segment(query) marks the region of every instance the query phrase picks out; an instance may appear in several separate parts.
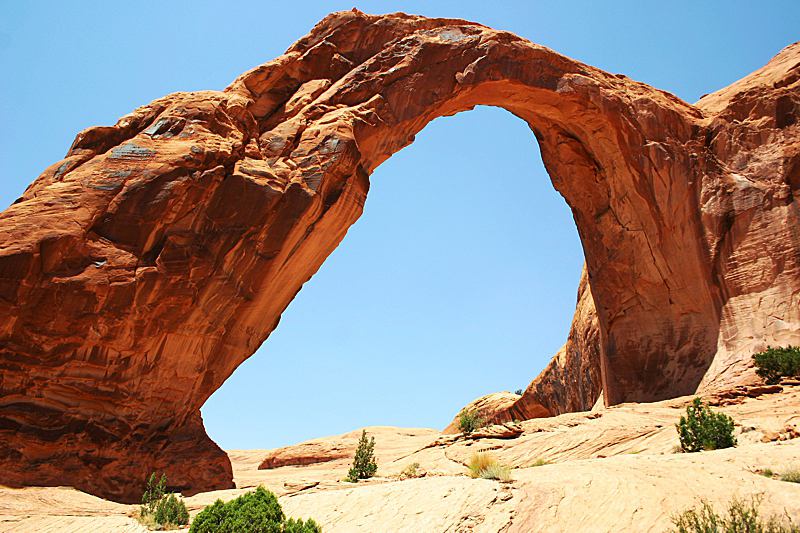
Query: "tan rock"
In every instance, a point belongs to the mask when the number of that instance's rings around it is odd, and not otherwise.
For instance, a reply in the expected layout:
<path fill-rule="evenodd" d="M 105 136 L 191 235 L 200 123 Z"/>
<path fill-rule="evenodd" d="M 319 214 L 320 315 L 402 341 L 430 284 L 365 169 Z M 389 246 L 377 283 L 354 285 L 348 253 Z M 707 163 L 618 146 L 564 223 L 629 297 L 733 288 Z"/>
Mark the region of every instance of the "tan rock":
<path fill-rule="evenodd" d="M 762 497 L 761 515 L 782 514 L 800 524 L 800 486 L 760 475 L 767 468 L 779 473 L 795 462 L 800 452 L 800 439 L 760 443 L 761 430 L 742 433 L 736 448 L 696 453 L 671 453 L 678 440 L 674 425 L 692 400 L 691 396 L 650 404 L 627 404 L 608 408 L 602 413 L 573 413 L 522 422 L 524 434 L 513 440 L 451 440 L 437 447 L 423 444 L 438 440 L 439 431 L 380 427 L 366 429 L 376 436 L 380 468 L 391 475 L 356 484 L 341 482 L 350 464 L 345 460 L 261 470 L 257 468 L 265 450 L 229 451 L 238 488 L 199 494 L 186 499 L 192 516 L 219 498 L 227 502 L 260 483 L 277 494 L 286 516 L 316 520 L 326 533 L 342 533 L 356 531 L 441 533 L 467 530 L 479 533 L 577 531 L 628 533 L 661 533 L 671 527 L 670 517 L 705 499 L 721 512 L 733 498 Z M 145 532 L 130 516 L 137 506 L 110 503 L 69 488 L 36 488 L 16 489 L 0 487 L 0 529 L 13 533 L 38 533 L 42 531 L 114 533 Z M 793 389 L 753 399 L 743 394 L 742 403 L 719 408 L 743 426 L 781 432 L 799 422 L 800 390 Z M 489 451 L 502 462 L 514 466 L 511 483 L 468 478 L 464 464 L 476 451 Z M 393 474 L 415 461 L 429 472 L 424 478 L 401 479 Z M 344 436 L 317 439 L 313 442 L 340 442 Z M 552 463 L 533 467 L 537 459 L 548 459 Z"/>
<path fill-rule="evenodd" d="M 228 457 L 204 434 L 199 407 L 268 336 L 299 289 L 312 276 L 362 212 L 371 172 L 433 119 L 484 105 L 501 106 L 527 122 L 539 141 L 543 160 L 554 186 L 571 206 L 586 256 L 586 278 L 596 309 L 597 336 L 588 309 L 560 359 L 524 397 L 518 412 L 590 408 L 601 388 L 606 405 L 724 389 L 754 380 L 749 355 L 761 346 L 800 342 L 800 237 L 796 231 L 800 181 L 799 90 L 796 68 L 800 45 L 789 46 L 763 69 L 691 106 L 660 90 L 595 69 L 510 34 L 465 21 L 402 15 L 371 16 L 355 11 L 329 15 L 281 57 L 244 73 L 222 92 L 175 93 L 139 108 L 113 126 L 90 128 L 77 136 L 65 159 L 50 166 L 0 218 L 0 334 L 3 379 L 0 388 L 0 483 L 73 486 L 120 501 L 138 501 L 144 472 L 165 471 L 174 489 L 192 492 L 233 486 Z M 596 353 L 600 356 L 601 387 L 595 383 Z"/>
<path fill-rule="evenodd" d="M 523 434 L 524 430 L 519 424 L 506 423 L 504 424 L 500 424 L 488 425 L 473 432 L 468 436 L 473 439 L 488 438 L 495 438 L 506 439 L 515 438 Z"/>
<path fill-rule="evenodd" d="M 356 443 L 348 441 L 346 443 L 340 442 L 310 442 L 299 445 L 277 449 L 267 455 L 259 465 L 258 469 L 270 469 L 284 466 L 305 465 L 353 457 L 356 447 Z"/>

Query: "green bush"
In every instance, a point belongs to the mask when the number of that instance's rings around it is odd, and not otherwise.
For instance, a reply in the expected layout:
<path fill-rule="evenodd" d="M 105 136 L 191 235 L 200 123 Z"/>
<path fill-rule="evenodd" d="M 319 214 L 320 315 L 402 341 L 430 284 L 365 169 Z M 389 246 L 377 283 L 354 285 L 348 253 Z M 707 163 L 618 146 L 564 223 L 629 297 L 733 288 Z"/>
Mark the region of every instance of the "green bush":
<path fill-rule="evenodd" d="M 485 425 L 485 422 L 478 411 L 474 409 L 463 409 L 459 415 L 459 422 L 458 429 L 465 435 L 469 435 L 476 430 Z"/>
<path fill-rule="evenodd" d="M 321 533 L 321 528 L 311 519 L 305 522 L 291 519 L 287 521 L 276 497 L 260 485 L 254 492 L 249 492 L 229 502 L 225 503 L 218 499 L 213 505 L 207 507 L 196 516 L 191 525 L 190 533 Z"/>
<path fill-rule="evenodd" d="M 321 533 L 321 529 L 312 519 L 308 519 L 305 523 L 300 519 L 296 521 L 290 518 L 284 525 L 282 533 Z"/>
<path fill-rule="evenodd" d="M 155 521 L 157 524 L 167 526 L 167 527 L 188 524 L 189 520 L 189 514 L 184 502 L 176 498 L 175 494 L 171 493 L 167 496 L 162 498 L 157 504 L 155 512 Z"/>
<path fill-rule="evenodd" d="M 694 508 L 688 510 L 672 518 L 673 523 L 678 529 L 669 530 L 669 533 L 800 533 L 800 524 L 793 524 L 789 520 L 774 516 L 770 517 L 766 522 L 759 516 L 758 507 L 760 503 L 760 498 L 753 498 L 748 501 L 742 501 L 735 499 L 729 504 L 727 516 L 718 514 L 707 501 L 703 501 L 699 510 Z"/>
<path fill-rule="evenodd" d="M 767 384 L 775 384 L 779 382 L 782 377 L 792 377 L 800 375 L 800 347 L 794 347 L 790 345 L 785 348 L 780 347 L 774 348 L 768 346 L 766 351 L 756 353 L 752 357 L 757 368 L 756 372 L 758 376 L 764 379 Z"/>
<path fill-rule="evenodd" d="M 375 444 L 374 435 L 368 442 L 365 430 L 362 430 L 362 435 L 359 441 L 352 466 L 348 473 L 346 480 L 350 482 L 355 482 L 360 479 L 366 479 L 374 476 L 377 470 L 377 463 L 374 454 L 374 448 Z"/>
<path fill-rule="evenodd" d="M 165 494 L 166 478 L 166 474 L 162 474 L 160 481 L 156 484 L 156 475 L 154 471 L 150 477 L 142 497 L 142 510 L 145 510 L 150 513 L 154 513 L 157 505 L 164 495 Z"/>
<path fill-rule="evenodd" d="M 687 406 L 687 417 L 681 416 L 680 421 L 676 426 L 679 436 L 682 452 L 696 452 L 704 449 L 709 450 L 719 449 L 736 446 L 736 439 L 733 435 L 734 427 L 733 419 L 722 413 L 715 413 L 707 406 L 703 405 L 700 398 L 694 398 L 692 405 Z"/>
<path fill-rule="evenodd" d="M 181 525 L 187 524 L 189 520 L 189 514 L 184 502 L 171 493 L 165 496 L 166 475 L 162 474 L 160 481 L 156 483 L 156 474 L 152 473 L 150 477 L 142 498 L 142 506 L 137 517 L 138 521 L 150 529 L 160 526 L 166 529 L 176 529 Z"/>

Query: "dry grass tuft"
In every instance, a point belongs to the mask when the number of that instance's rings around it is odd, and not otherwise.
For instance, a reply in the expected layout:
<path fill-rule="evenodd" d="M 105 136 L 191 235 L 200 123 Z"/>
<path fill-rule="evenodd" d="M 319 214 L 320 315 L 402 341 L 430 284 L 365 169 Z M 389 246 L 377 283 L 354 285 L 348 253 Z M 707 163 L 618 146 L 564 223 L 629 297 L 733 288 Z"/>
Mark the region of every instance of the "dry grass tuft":
<path fill-rule="evenodd" d="M 495 479 L 501 481 L 511 481 L 511 468 L 498 462 L 494 457 L 486 453 L 477 453 L 469 459 L 468 467 L 471 478 Z"/>

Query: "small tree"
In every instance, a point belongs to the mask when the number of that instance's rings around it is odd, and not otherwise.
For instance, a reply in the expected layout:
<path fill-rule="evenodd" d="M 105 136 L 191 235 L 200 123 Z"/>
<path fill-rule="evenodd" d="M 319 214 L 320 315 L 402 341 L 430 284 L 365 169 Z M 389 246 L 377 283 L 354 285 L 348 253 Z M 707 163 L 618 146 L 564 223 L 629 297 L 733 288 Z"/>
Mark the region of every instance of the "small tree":
<path fill-rule="evenodd" d="M 733 435 L 734 427 L 734 422 L 732 418 L 722 413 L 715 413 L 698 398 L 694 398 L 693 403 L 686 408 L 687 413 L 686 417 L 681 416 L 680 421 L 676 426 L 679 436 L 682 452 L 695 452 L 703 450 L 712 450 L 736 446 L 736 439 Z"/>
<path fill-rule="evenodd" d="M 156 483 L 156 474 L 152 473 L 147 483 L 142 499 L 142 505 L 138 516 L 139 522 L 150 528 L 157 526 L 163 526 L 168 529 L 174 529 L 181 525 L 187 524 L 189 520 L 189 513 L 182 499 L 178 499 L 173 493 L 166 495 L 166 475 L 162 474 L 161 479 Z"/>
<path fill-rule="evenodd" d="M 170 493 L 159 501 L 156 507 L 155 518 L 156 523 L 164 526 L 171 527 L 188 524 L 189 520 L 189 514 L 184 502 L 176 497 L 174 493 Z"/>
<path fill-rule="evenodd" d="M 352 467 L 349 471 L 346 479 L 351 482 L 355 482 L 359 479 L 366 479 L 374 476 L 377 470 L 377 463 L 374 454 L 374 447 L 375 443 L 374 436 L 367 440 L 366 431 L 362 429 L 362 434 L 357 447 Z"/>
<path fill-rule="evenodd" d="M 150 477 L 142 497 L 142 510 L 150 513 L 154 513 L 157 505 L 165 493 L 166 479 L 166 475 L 162 474 L 161 480 L 156 483 L 156 474 L 154 471 Z"/>
<path fill-rule="evenodd" d="M 752 356 L 754 363 L 757 368 L 756 372 L 758 376 L 765 380 L 766 384 L 775 384 L 779 382 L 782 377 L 791 377 L 800 375 L 800 347 L 795 347 L 790 345 L 786 348 L 781 347 L 773 348 L 768 345 L 767 350 L 757 353 Z"/>
<path fill-rule="evenodd" d="M 465 435 L 469 435 L 476 430 L 485 425 L 485 421 L 481 416 L 478 410 L 474 409 L 463 409 L 459 415 L 459 422 L 458 429 Z"/>

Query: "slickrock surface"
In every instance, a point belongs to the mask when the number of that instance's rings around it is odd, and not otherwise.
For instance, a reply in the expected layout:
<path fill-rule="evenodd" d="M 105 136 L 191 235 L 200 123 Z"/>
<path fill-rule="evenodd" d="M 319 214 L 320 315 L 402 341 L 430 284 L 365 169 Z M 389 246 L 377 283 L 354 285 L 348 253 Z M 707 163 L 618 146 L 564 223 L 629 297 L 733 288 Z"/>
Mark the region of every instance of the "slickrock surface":
<path fill-rule="evenodd" d="M 322 438 L 281 449 L 285 457 L 294 448 L 302 456 L 311 444 L 332 452 L 307 465 L 257 469 L 265 457 L 277 455 L 278 450 L 229 451 L 238 488 L 199 494 L 186 499 L 192 515 L 219 498 L 227 501 L 260 484 L 277 494 L 287 516 L 315 519 L 326 533 L 350 533 L 354 531 L 450 533 L 574 532 L 661 533 L 671 525 L 670 517 L 706 499 L 721 511 L 733 497 L 746 498 L 761 494 L 763 514 L 785 513 L 800 523 L 800 485 L 767 478 L 759 473 L 767 467 L 779 472 L 800 460 L 800 384 L 771 390 L 747 389 L 706 397 L 719 410 L 735 417 L 739 446 L 730 449 L 690 454 L 672 453 L 679 440 L 674 426 L 691 400 L 691 396 L 649 404 L 627 404 L 600 410 L 521 422 L 522 434 L 513 439 L 463 438 L 431 430 L 372 427 L 365 430 L 376 439 L 378 477 L 355 484 L 343 482 L 353 458 L 340 458 L 337 446 L 354 447 L 361 430 L 334 437 Z M 113 504 L 68 488 L 0 489 L 0 531 L 18 533 L 98 531 L 105 533 L 144 531 L 124 514 L 133 512 L 137 506 Z M 478 451 L 487 451 L 514 468 L 511 483 L 467 478 L 465 464 Z M 398 473 L 416 461 L 420 478 L 403 478 Z M 552 462 L 543 466 L 531 466 L 539 459 Z"/>
<path fill-rule="evenodd" d="M 373 169 L 405 145 L 432 119 L 484 105 L 501 106 L 527 122 L 536 135 L 553 185 L 571 206 L 585 252 L 588 284 L 595 305 L 598 336 L 589 324 L 577 324 L 565 357 L 527 395 L 526 402 L 557 412 L 591 404 L 599 387 L 607 404 L 657 400 L 748 381 L 749 354 L 766 343 L 800 342 L 800 242 L 796 195 L 800 182 L 798 45 L 787 48 L 767 68 L 693 106 L 624 76 L 605 73 L 515 36 L 469 22 L 402 15 L 372 16 L 353 11 L 330 15 L 280 57 L 243 74 L 224 90 L 172 94 L 139 108 L 113 125 L 81 131 L 64 159 L 50 166 L 0 218 L 0 314 L 8 318 L 0 323 L 0 481 L 7 484 L 70 485 L 120 501 L 137 501 L 144 472 L 165 471 L 176 489 L 192 492 L 233 487 L 230 460 L 204 433 L 199 407 L 275 328 L 283 311 L 361 214 Z M 600 356 L 601 387 L 591 374 Z M 581 342 L 600 344 L 582 352 Z M 589 375 L 572 376 L 579 367 Z"/>
<path fill-rule="evenodd" d="M 258 469 L 263 470 L 284 466 L 307 465 L 336 461 L 344 459 L 346 463 L 351 463 L 362 432 L 358 430 L 336 437 L 329 437 L 307 441 L 303 443 L 273 450 L 266 454 L 259 464 Z M 439 435 L 439 431 L 427 429 L 403 429 L 374 427 L 370 429 L 370 434 L 378 439 L 375 450 L 376 456 L 383 461 L 394 461 L 401 455 L 405 454 L 409 448 L 424 446 Z M 241 486 L 243 480 L 236 478 L 237 486 Z M 328 465 L 322 465 L 326 470 Z"/>

